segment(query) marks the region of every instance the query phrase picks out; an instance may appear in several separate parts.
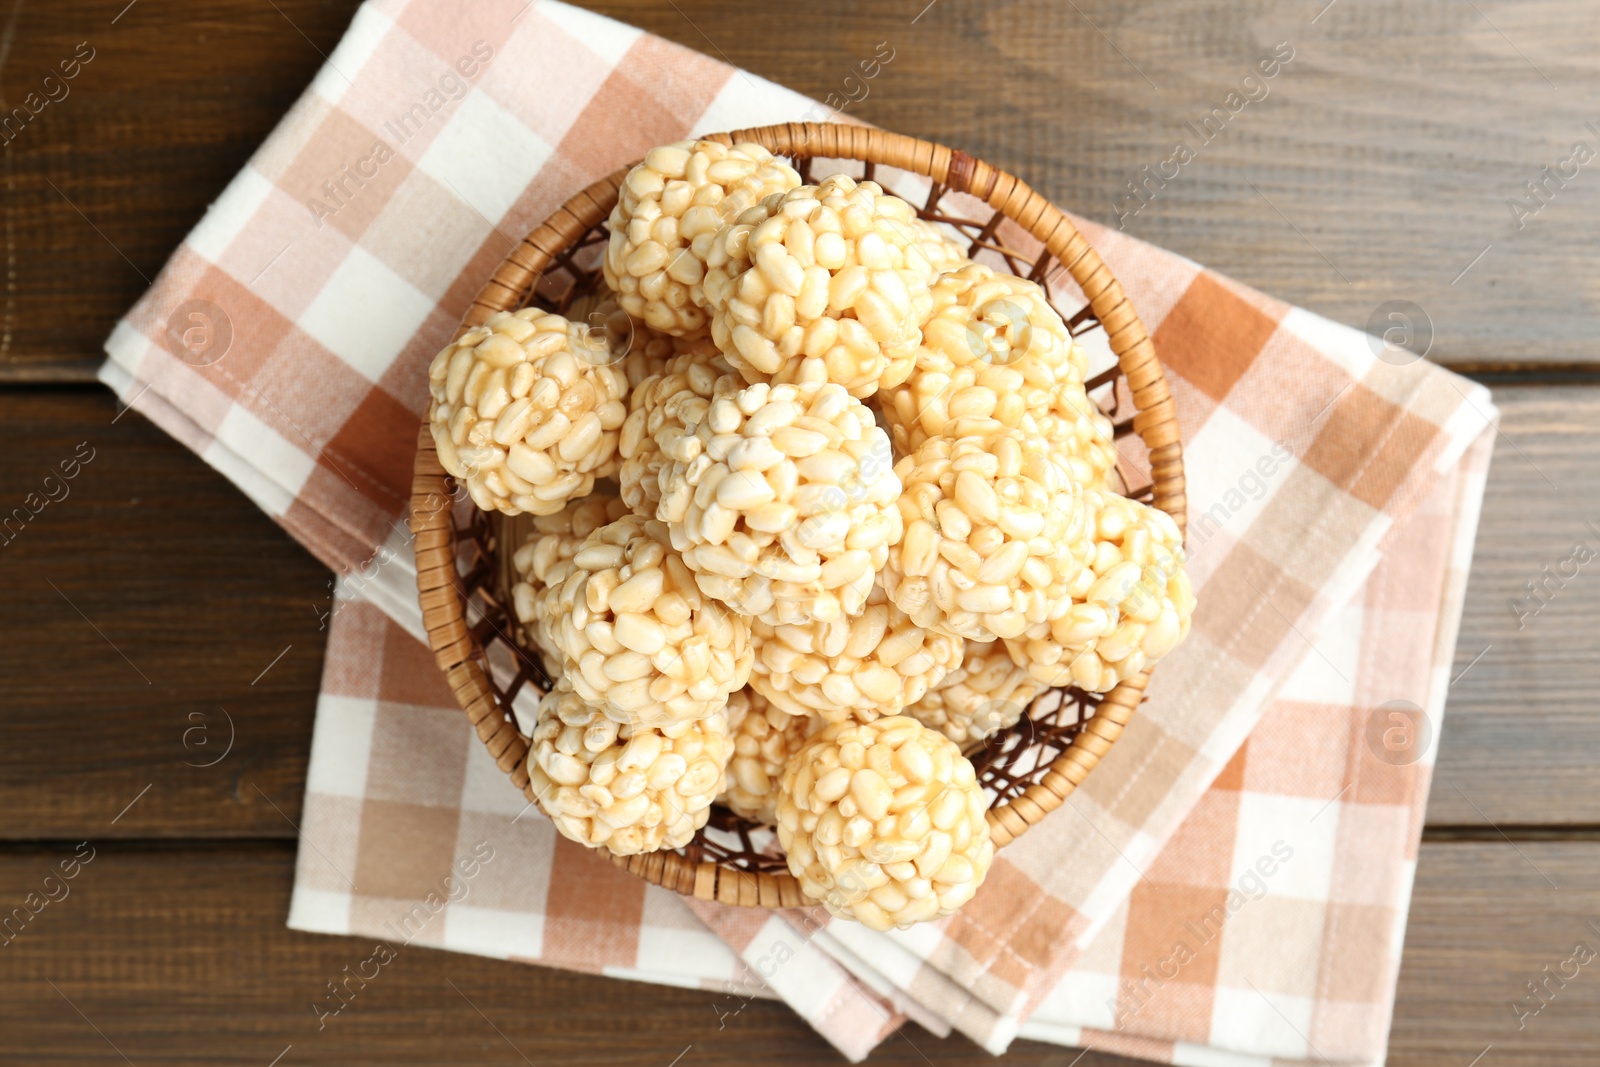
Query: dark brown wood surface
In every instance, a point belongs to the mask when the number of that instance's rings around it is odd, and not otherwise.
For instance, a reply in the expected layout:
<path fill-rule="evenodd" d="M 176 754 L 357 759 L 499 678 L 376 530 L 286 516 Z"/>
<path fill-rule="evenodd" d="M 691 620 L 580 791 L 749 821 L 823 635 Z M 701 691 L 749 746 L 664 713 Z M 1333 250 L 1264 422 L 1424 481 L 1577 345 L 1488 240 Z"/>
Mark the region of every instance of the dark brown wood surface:
<path fill-rule="evenodd" d="M 0 795 L 14 813 L 1 836 L 8 839 L 67 838 L 107 821 L 149 784 L 151 790 L 117 825 L 98 832 L 126 836 L 267 837 L 294 833 L 261 794 L 266 793 L 297 820 L 326 631 L 319 614 L 330 607 L 330 574 L 220 475 L 135 412 L 125 414 L 109 390 L 87 386 L 69 390 L 41 387 L 0 392 L 6 461 L 0 467 L 0 499 L 8 516 L 69 456 L 93 455 L 51 503 L 0 547 L 0 578 L 7 600 L 3 665 L 5 743 L 0 744 Z M 60 732 L 69 723 L 78 735 L 69 761 L 60 759 Z M 230 758 L 215 762 L 233 736 Z"/>
<path fill-rule="evenodd" d="M 611 981 L 416 949 L 320 1033 L 309 1005 L 325 982 L 367 948 L 358 942 L 284 930 L 330 576 L 218 474 L 90 381 L 110 327 L 313 75 L 355 10 L 350 0 L 0 1 L 0 102 L 12 105 L 83 41 L 96 50 L 70 89 L 0 150 L 0 209 L 7 275 L 0 310 L 0 514 L 23 502 L 62 461 L 89 454 L 68 489 L 0 547 L 0 805 L 0 909 L 18 902 L 80 840 L 98 849 L 69 898 L 48 908 L 0 954 L 0 1063 L 234 1063 L 305 1062 L 670 1064 L 831 1064 L 839 1059 L 783 1006 L 756 1005 L 719 1033 L 709 994 Z M 1358 327 L 1384 299 L 1415 300 L 1433 323 L 1432 358 L 1492 376 L 1504 417 L 1485 505 L 1407 940 L 1389 1062 L 1407 1067 L 1600 1062 L 1600 982 L 1586 969 L 1521 1030 L 1507 1003 L 1581 939 L 1599 945 L 1600 787 L 1594 780 L 1600 664 L 1600 575 L 1586 568 L 1522 626 L 1507 604 L 1600 520 L 1600 311 L 1590 274 L 1600 178 L 1583 168 L 1519 232 L 1506 199 L 1592 133 L 1600 30 L 1586 5 L 1318 0 L 1306 4 L 910 3 L 780 5 L 609 0 L 591 6 L 819 97 L 839 91 L 854 62 L 887 40 L 896 56 L 851 113 L 888 127 L 958 145 L 1023 174 L 1069 209 L 1115 225 L 1114 195 L 1224 97 L 1255 59 L 1288 40 L 1296 56 L 1245 111 L 1125 225 L 1132 232 Z M 875 1053 L 873 1063 L 987 1063 L 982 1051 L 911 1028 Z M 1042 1067 L 1104 1067 L 1116 1059 L 1019 1041 L 1010 1060 Z"/>

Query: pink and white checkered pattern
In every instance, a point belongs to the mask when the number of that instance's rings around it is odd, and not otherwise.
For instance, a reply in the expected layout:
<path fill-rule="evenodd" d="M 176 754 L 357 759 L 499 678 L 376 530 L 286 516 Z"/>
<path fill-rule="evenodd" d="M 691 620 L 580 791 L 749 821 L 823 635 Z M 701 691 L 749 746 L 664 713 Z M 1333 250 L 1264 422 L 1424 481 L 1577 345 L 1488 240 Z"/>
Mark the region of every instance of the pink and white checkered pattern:
<path fill-rule="evenodd" d="M 1382 1058 L 1433 742 L 1402 759 L 1389 750 L 1394 699 L 1420 706 L 1436 739 L 1495 412 L 1484 389 L 1423 362 L 1399 367 L 1375 358 L 1364 335 L 1269 298 L 1117 232 L 1080 222 L 1145 317 L 1173 385 L 1189 458 L 1192 569 L 1202 604 L 1189 643 L 1163 663 L 1131 729 L 1061 811 L 1002 853 L 984 889 L 959 917 L 887 936 L 814 914 L 743 911 L 691 903 L 637 881 L 559 837 L 521 799 L 474 741 L 423 646 L 404 513 L 427 366 L 477 287 L 518 237 L 576 190 L 667 139 L 816 114 L 806 98 L 636 30 L 549 0 L 369 0 L 320 74 L 110 337 L 103 381 L 214 465 L 341 575 L 311 762 L 292 926 L 409 941 L 574 969 L 723 990 L 712 1024 L 731 1026 L 749 996 L 780 996 L 855 1060 L 909 1017 L 938 1033 L 955 1027 L 997 1052 L 1018 1035 L 1121 1050 L 1173 1063 L 1376 1062 Z"/>

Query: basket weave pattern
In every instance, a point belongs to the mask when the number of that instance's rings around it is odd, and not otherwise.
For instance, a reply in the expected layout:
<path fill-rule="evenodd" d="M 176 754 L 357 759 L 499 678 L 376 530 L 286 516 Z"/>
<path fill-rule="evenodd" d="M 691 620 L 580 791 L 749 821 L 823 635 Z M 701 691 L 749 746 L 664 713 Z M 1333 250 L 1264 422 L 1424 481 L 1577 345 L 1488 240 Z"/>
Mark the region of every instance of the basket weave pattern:
<path fill-rule="evenodd" d="M 1173 402 L 1146 329 L 1101 258 L 1063 214 L 1019 179 L 963 153 L 930 142 L 865 127 L 802 123 L 747 129 L 714 137 L 725 143 L 754 142 L 793 160 L 807 182 L 813 160 L 859 160 L 869 180 L 881 165 L 932 179 L 918 215 L 953 227 L 965 237 L 972 255 L 999 256 L 1011 272 L 1046 286 L 1053 304 L 1063 295 L 1049 289 L 1059 263 L 1088 300 L 1078 311 L 1063 316 L 1075 337 L 1102 328 L 1118 365 L 1086 383 L 1091 391 L 1112 383 L 1111 397 L 1126 396 L 1133 411 L 1109 410 L 1119 437 L 1136 434 L 1148 451 L 1151 484 L 1128 491 L 1185 523 L 1185 479 Z M 491 755 L 532 803 L 526 760 L 529 747 L 509 709 L 527 685 L 543 694 L 552 682 L 536 651 L 516 641 L 518 626 L 509 602 L 511 555 L 518 543 L 516 520 L 473 510 L 463 519 L 453 506 L 455 483 L 441 466 L 425 421 L 415 463 L 411 520 L 424 624 L 441 671 Z M 1148 671 L 1099 696 L 1062 688 L 1041 694 L 1015 726 L 991 737 L 971 757 L 980 781 L 995 797 L 987 817 L 996 847 L 1006 845 L 1061 804 L 1118 738 L 1143 696 Z M 582 190 L 521 241 L 495 271 L 464 317 L 458 336 L 499 312 L 536 304 L 559 312 L 603 284 L 598 263 L 608 236 L 605 223 L 618 197 L 625 168 Z M 781 857 L 763 843 L 755 825 L 714 807 L 710 822 L 685 849 L 613 859 L 647 881 L 704 899 L 745 906 L 790 907 L 808 904 Z M 1027 255 L 1006 244 L 999 228 L 1008 218 L 1041 242 L 1044 251 Z M 959 213 L 945 202 L 951 193 L 966 193 L 988 206 L 988 216 Z M 512 671 L 490 672 L 489 650 L 499 645 L 508 655 Z"/>

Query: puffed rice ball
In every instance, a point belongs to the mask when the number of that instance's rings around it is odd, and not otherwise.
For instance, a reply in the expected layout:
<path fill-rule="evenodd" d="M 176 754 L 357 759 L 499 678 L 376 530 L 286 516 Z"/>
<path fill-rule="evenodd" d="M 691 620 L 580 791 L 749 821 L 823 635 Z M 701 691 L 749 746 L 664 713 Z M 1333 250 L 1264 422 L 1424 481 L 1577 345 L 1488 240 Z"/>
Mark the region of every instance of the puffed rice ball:
<path fill-rule="evenodd" d="M 1030 677 L 1025 668 L 1014 663 L 1004 642 L 966 642 L 963 662 L 928 690 L 926 695 L 906 708 L 905 713 L 932 729 L 937 730 L 964 748 L 1016 724 L 1029 706 L 1048 686 Z"/>
<path fill-rule="evenodd" d="M 730 695 L 727 711 L 733 747 L 733 756 L 728 766 L 724 793 L 717 799 L 735 813 L 745 818 L 770 825 L 776 822 L 776 808 L 781 774 L 790 757 L 802 747 L 820 720 L 802 715 L 792 715 L 769 702 L 755 690 L 747 688 Z"/>
<path fill-rule="evenodd" d="M 911 372 L 924 318 L 930 313 L 933 270 L 912 205 L 883 191 L 876 183 L 835 175 L 814 186 L 803 186 L 749 209 L 718 234 L 708 253 L 703 295 L 712 316 L 712 336 L 731 362 L 751 382 L 835 381 L 859 399 L 904 382 Z"/>
<path fill-rule="evenodd" d="M 833 724 L 812 738 L 788 764 L 781 780 L 777 829 L 790 868 L 804 893 L 838 917 L 856 919 L 875 931 L 908 926 L 952 913 L 972 897 L 988 872 L 994 851 L 986 819 L 988 802 L 970 763 L 953 742 L 906 716 L 889 716 L 865 724 L 849 721 Z"/>
<path fill-rule="evenodd" d="M 690 292 L 703 280 L 705 259 L 713 237 L 724 224 L 770 195 L 792 189 L 802 184 L 798 172 L 757 144 L 723 145 L 712 140 L 683 141 L 653 149 L 627 174 L 609 221 L 611 234 L 603 264 L 604 281 L 615 291 L 624 310 L 661 332 L 686 337 L 703 331 L 707 317 Z"/>
<path fill-rule="evenodd" d="M 938 224 L 918 217 L 912 223 L 924 252 L 928 257 L 935 276 L 958 270 L 970 262 L 968 255 L 969 246 L 958 239 Z"/>
<path fill-rule="evenodd" d="M 1048 442 L 1071 466 L 1075 481 L 1083 487 L 1104 490 L 1112 488 L 1112 477 L 1118 458 L 1112 421 L 1089 397 L 1081 384 L 1064 382 L 1052 391 L 1049 407 L 1032 422 L 1032 429 Z"/>
<path fill-rule="evenodd" d="M 547 667 L 556 668 L 561 664 L 559 652 L 550 640 L 543 610 L 546 590 L 562 585 L 573 569 L 572 561 L 582 543 L 594 531 L 627 515 L 630 511 L 620 497 L 608 492 L 599 492 L 571 502 L 559 513 L 535 518 L 533 529 L 513 555 L 513 569 L 518 579 L 512 589 L 513 611 L 522 627 L 525 644 L 531 643 L 547 655 Z"/>
<path fill-rule="evenodd" d="M 1003 424 L 1041 435 L 1072 465 L 1075 482 L 1088 487 L 1105 487 L 1116 458 L 1112 423 L 1084 391 L 1087 358 L 1038 284 L 974 263 L 940 276 L 933 285 L 933 314 L 925 324 L 914 370 L 904 388 L 885 398 L 882 407 L 901 455 L 913 451 L 930 436 L 947 432 L 951 422 L 967 418 L 995 418 Z"/>
<path fill-rule="evenodd" d="M 528 754 L 529 792 L 563 835 L 579 843 L 624 856 L 684 846 L 707 821 L 711 804 L 721 787 L 732 747 L 726 716 L 721 710 L 701 720 L 659 728 L 620 724 L 582 700 L 563 680 L 541 700 Z"/>
<path fill-rule="evenodd" d="M 671 338 L 654 330 L 626 313 L 621 307 L 615 294 L 602 286 L 574 297 L 560 313 L 571 322 L 587 327 L 590 335 L 590 348 L 598 352 L 603 348 L 606 357 L 597 361 L 618 364 L 628 377 L 630 388 L 650 372 L 657 372 L 671 354 Z"/>
<path fill-rule="evenodd" d="M 631 391 L 647 378 L 664 373 L 666 365 L 676 352 L 677 339 L 663 334 L 635 319 L 620 307 L 614 294 L 607 294 L 596 306 L 584 313 L 583 319 L 597 340 L 605 344 L 614 362 L 624 373 Z M 572 318 L 572 308 L 567 316 Z"/>
<path fill-rule="evenodd" d="M 759 616 L 770 624 L 829 622 L 861 613 L 879 570 L 902 532 L 895 501 L 902 487 L 893 470 L 889 442 L 868 408 L 835 383 L 770 386 L 761 382 L 713 400 L 697 424 L 676 432 L 664 430 L 656 440 L 671 464 L 662 466 L 657 517 L 670 525 L 672 542 L 694 573 L 702 592 L 744 615 Z"/>
<path fill-rule="evenodd" d="M 1172 517 L 1152 506 L 1111 493 L 1087 491 L 1083 501 L 1092 520 L 1093 552 L 1091 563 L 1073 584 L 1073 606 L 1050 621 L 1030 625 L 1025 636 L 1006 642 L 1013 660 L 1035 679 L 1049 686 L 1073 685 L 1090 692 L 1105 692 L 1157 662 L 1187 636 L 1196 600 L 1186 569 L 1182 535 Z"/>
<path fill-rule="evenodd" d="M 743 379 L 728 365 L 709 338 L 673 340 L 673 355 L 657 372 L 639 381 L 629 395 L 630 412 L 620 432 L 618 450 L 622 460 L 617 474 L 623 499 L 638 513 L 652 515 L 660 498 L 659 472 L 666 460 L 656 440 L 669 428 L 678 433 L 702 419 L 706 405 L 716 395 L 734 392 L 743 387 Z"/>
<path fill-rule="evenodd" d="M 1093 554 L 1088 514 L 1067 465 L 1037 437 L 990 419 L 971 419 L 961 437 L 933 436 L 895 467 L 905 487 L 898 504 L 905 534 L 890 552 L 882 579 L 893 603 L 920 625 L 980 642 L 1022 635 L 1031 624 L 1043 624 L 1068 608 L 1072 589 Z"/>
<path fill-rule="evenodd" d="M 755 659 L 749 684 L 774 704 L 793 714 L 816 714 L 831 722 L 853 717 L 862 721 L 896 713 L 916 702 L 962 661 L 964 640 L 920 627 L 888 601 L 881 584 L 875 584 L 864 612 L 855 618 L 774 626 L 755 618 L 751 624 Z"/>
<path fill-rule="evenodd" d="M 563 670 L 578 695 L 619 722 L 661 726 L 697 720 L 724 709 L 728 695 L 746 685 L 752 661 L 748 622 L 717 605 L 706 603 L 679 554 L 671 547 L 665 524 L 631 514 L 593 531 L 573 554 L 571 571 L 561 585 L 547 590 L 542 608 L 550 641 L 563 652 Z"/>
<path fill-rule="evenodd" d="M 513 313 L 499 313 L 442 350 L 430 365 L 430 426 L 442 466 L 464 483 L 478 508 L 512 514 L 552 514 L 592 490 L 595 478 L 615 473 L 618 432 L 626 416 L 627 377 L 587 326 L 532 307 Z"/>

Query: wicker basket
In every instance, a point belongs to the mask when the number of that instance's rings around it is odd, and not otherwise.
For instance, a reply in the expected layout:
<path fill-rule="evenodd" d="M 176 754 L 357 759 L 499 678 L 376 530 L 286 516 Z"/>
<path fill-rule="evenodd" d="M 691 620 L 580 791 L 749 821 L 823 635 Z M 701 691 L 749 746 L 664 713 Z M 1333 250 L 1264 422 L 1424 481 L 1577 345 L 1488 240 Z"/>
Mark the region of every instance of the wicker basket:
<path fill-rule="evenodd" d="M 1124 491 L 1168 512 L 1182 527 L 1185 521 L 1185 481 L 1174 407 L 1147 331 L 1105 264 L 1063 213 L 1017 178 L 957 150 L 909 137 L 851 125 L 785 124 L 715 135 L 723 143 L 754 142 L 792 160 L 809 181 L 814 161 L 860 161 L 864 175 L 897 191 L 882 167 L 931 180 L 931 189 L 912 199 L 923 217 L 952 225 L 967 238 L 974 258 L 981 254 L 1046 286 L 1059 311 L 1063 296 L 1085 303 L 1064 317 L 1075 336 L 1102 328 L 1118 364 L 1088 383 L 1092 392 L 1112 386 L 1106 406 L 1120 437 L 1136 434 L 1147 450 L 1150 484 L 1130 491 L 1127 472 L 1119 466 Z M 498 765 L 533 802 L 526 763 L 528 744 L 511 713 L 512 702 L 527 686 L 542 694 L 551 683 L 536 651 L 516 643 L 516 621 L 509 609 L 509 557 L 516 546 L 515 521 L 458 505 L 453 481 L 441 467 L 426 422 L 419 435 L 410 523 L 415 539 L 420 601 L 432 648 L 448 683 Z M 980 780 L 995 797 L 987 817 L 995 844 L 1005 846 L 1062 803 L 1117 739 L 1144 694 L 1147 671 L 1101 696 L 1056 689 L 1039 696 L 1016 726 L 992 737 L 971 756 Z M 510 252 L 474 300 L 456 336 L 495 314 L 536 303 L 559 312 L 602 285 L 598 263 L 607 235 L 605 224 L 627 170 L 619 170 L 574 196 Z M 718 807 L 706 828 L 684 849 L 614 859 L 649 882 L 700 898 L 745 906 L 786 907 L 807 904 L 769 834 Z"/>

